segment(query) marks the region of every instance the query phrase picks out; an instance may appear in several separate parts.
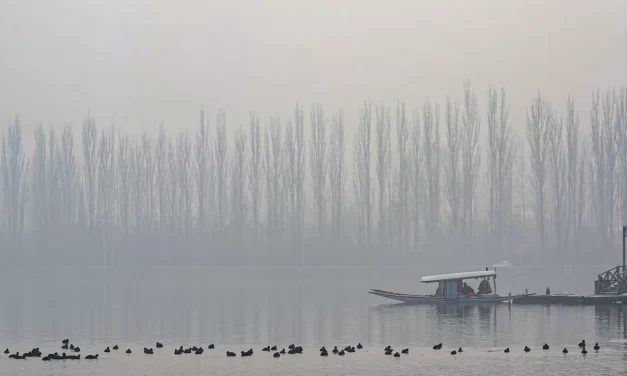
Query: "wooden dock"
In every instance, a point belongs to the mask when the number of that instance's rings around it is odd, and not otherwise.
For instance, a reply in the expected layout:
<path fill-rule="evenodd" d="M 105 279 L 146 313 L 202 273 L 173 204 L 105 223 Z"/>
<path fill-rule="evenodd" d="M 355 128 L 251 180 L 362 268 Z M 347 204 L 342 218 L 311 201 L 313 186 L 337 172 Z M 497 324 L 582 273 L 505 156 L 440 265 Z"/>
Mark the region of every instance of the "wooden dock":
<path fill-rule="evenodd" d="M 512 304 L 527 305 L 604 305 L 627 304 L 627 295 L 548 295 L 523 295 L 512 300 Z"/>

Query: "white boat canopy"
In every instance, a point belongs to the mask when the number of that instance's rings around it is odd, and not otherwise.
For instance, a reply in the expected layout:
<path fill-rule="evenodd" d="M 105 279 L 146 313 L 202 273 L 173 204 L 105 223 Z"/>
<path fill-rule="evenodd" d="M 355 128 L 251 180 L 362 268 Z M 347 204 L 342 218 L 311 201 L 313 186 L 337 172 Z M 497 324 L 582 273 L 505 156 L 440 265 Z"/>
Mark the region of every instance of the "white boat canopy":
<path fill-rule="evenodd" d="M 477 271 L 475 272 L 466 272 L 447 274 L 428 276 L 422 277 L 421 282 L 426 283 L 437 282 L 451 280 L 457 280 L 488 277 L 496 276 L 496 271 Z"/>

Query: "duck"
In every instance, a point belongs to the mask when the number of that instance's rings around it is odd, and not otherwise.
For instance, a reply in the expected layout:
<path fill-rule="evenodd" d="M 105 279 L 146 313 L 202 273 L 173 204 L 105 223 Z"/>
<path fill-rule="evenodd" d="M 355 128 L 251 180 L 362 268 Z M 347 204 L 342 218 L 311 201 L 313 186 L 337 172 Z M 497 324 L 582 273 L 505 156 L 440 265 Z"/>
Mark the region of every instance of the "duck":
<path fill-rule="evenodd" d="M 457 350 L 458 353 L 462 353 L 463 351 L 461 347 Z"/>
<path fill-rule="evenodd" d="M 404 349 L 400 352 L 403 354 L 407 354 L 409 353 L 409 349 L 407 348 L 405 349 Z"/>
<path fill-rule="evenodd" d="M 72 343 L 69 348 L 70 350 L 74 350 L 74 346 Z"/>
<path fill-rule="evenodd" d="M 507 347 L 504 351 L 504 353 L 509 353 L 510 351 L 509 347 L 508 349 Z"/>
<path fill-rule="evenodd" d="M 247 351 L 241 351 L 241 356 L 244 357 L 252 356 L 253 352 L 252 348 Z"/>
<path fill-rule="evenodd" d="M 319 351 L 321 352 L 326 351 L 327 351 L 325 347 L 326 346 L 322 346 Z"/>
<path fill-rule="evenodd" d="M 293 350 L 295 349 L 290 349 L 288 352 L 289 355 L 293 355 L 297 353 Z"/>
<path fill-rule="evenodd" d="M 199 349 L 195 346 L 194 346 L 191 348 L 192 352 L 198 351 L 196 350 Z"/>
<path fill-rule="evenodd" d="M 69 355 L 65 358 L 75 360 L 80 360 L 80 355 Z"/>
<path fill-rule="evenodd" d="M 280 352 L 280 354 L 286 354 L 285 348 L 283 348 Z"/>
<path fill-rule="evenodd" d="M 293 349 L 294 351 L 294 352 L 298 354 L 302 354 L 303 352 L 303 348 L 301 346 L 297 346 Z"/>
<path fill-rule="evenodd" d="M 396 354 L 395 352 L 393 356 L 396 357 L 400 357 L 400 355 L 397 351 Z"/>
<path fill-rule="evenodd" d="M 338 352 L 337 355 L 342 356 L 346 355 L 345 354 L 344 350 L 342 350 Z"/>
<path fill-rule="evenodd" d="M 118 350 L 119 349 L 118 345 L 113 345 L 115 346 L 111 349 L 115 350 Z"/>
<path fill-rule="evenodd" d="M 105 350 L 104 351 L 105 353 L 109 353 L 111 351 L 109 347 L 107 346 Z"/>
<path fill-rule="evenodd" d="M 264 348 L 261 350 L 265 352 L 270 352 L 270 346 L 268 346 Z"/>
<path fill-rule="evenodd" d="M 179 355 L 183 354 L 183 350 L 181 349 L 175 349 L 174 351 L 174 355 Z"/>
<path fill-rule="evenodd" d="M 386 346 L 384 350 L 386 351 L 391 350 L 392 350 L 391 346 L 389 345 L 387 346 Z"/>
<path fill-rule="evenodd" d="M 339 350 L 338 351 L 337 347 L 336 345 L 332 351 L 334 354 L 338 354 Z"/>
<path fill-rule="evenodd" d="M 272 346 L 270 350 L 272 351 L 276 351 L 277 350 L 277 346 L 275 345 L 276 346 Z"/>
<path fill-rule="evenodd" d="M 358 349 L 363 349 L 363 347 L 361 343 L 357 343 L 359 344 L 355 347 Z"/>
<path fill-rule="evenodd" d="M 227 351 L 226 354 L 227 357 L 234 357 L 237 355 L 233 352 Z"/>
<path fill-rule="evenodd" d="M 595 346 L 593 347 L 595 351 L 596 349 L 596 351 L 600 350 L 600 345 L 599 347 L 598 343 L 595 343 Z"/>
<path fill-rule="evenodd" d="M 561 351 L 565 354 L 569 353 L 568 352 L 567 348 L 565 348 Z"/>
<path fill-rule="evenodd" d="M 328 356 L 328 352 L 326 350 L 325 348 L 325 350 L 320 352 L 320 356 Z"/>
<path fill-rule="evenodd" d="M 214 344 L 210 344 L 208 347 L 208 349 L 214 349 L 215 348 Z"/>
<path fill-rule="evenodd" d="M 144 348 L 143 350 L 144 354 L 154 354 L 154 352 L 152 348 L 148 349 L 149 348 Z"/>
<path fill-rule="evenodd" d="M 191 348 L 186 348 L 188 349 L 183 350 L 183 353 L 187 354 L 191 354 L 192 350 Z"/>
<path fill-rule="evenodd" d="M 549 346 L 546 342 L 543 346 L 543 350 L 549 350 Z"/>
<path fill-rule="evenodd" d="M 454 350 L 450 352 L 451 355 L 455 355 L 458 353 L 456 352 L 458 351 Z"/>
<path fill-rule="evenodd" d="M 198 348 L 195 352 L 196 355 L 200 355 L 203 354 L 204 351 L 203 348 Z"/>
<path fill-rule="evenodd" d="M 385 355 L 391 355 L 393 354 L 393 350 L 391 349 L 389 349 L 385 351 Z"/>
<path fill-rule="evenodd" d="M 67 343 L 66 343 L 60 348 L 64 349 L 68 349 L 69 348 Z"/>
<path fill-rule="evenodd" d="M 9 354 L 10 352 L 8 348 L 6 350 L 5 348 L 4 354 Z"/>
<path fill-rule="evenodd" d="M 46 356 L 42 358 L 42 361 L 50 361 L 52 358 L 50 356 Z"/>
<path fill-rule="evenodd" d="M 439 350 L 442 349 L 442 343 L 440 343 L 438 344 L 433 346 L 434 351 L 435 350 Z"/>
<path fill-rule="evenodd" d="M 526 352 L 530 352 L 531 351 L 529 347 L 525 346 L 524 351 Z"/>
<path fill-rule="evenodd" d="M 274 358 L 278 358 L 280 357 L 280 353 L 279 352 L 275 352 L 273 355 Z"/>
<path fill-rule="evenodd" d="M 583 341 L 579 343 L 578 346 L 581 347 L 585 347 L 586 345 L 585 340 L 581 340 Z"/>
<path fill-rule="evenodd" d="M 585 355 L 587 354 L 587 350 L 584 348 L 586 347 L 584 347 L 581 352 L 584 356 Z"/>
<path fill-rule="evenodd" d="M 63 345 L 64 344 L 69 344 L 69 339 L 65 339 L 61 341 Z"/>
<path fill-rule="evenodd" d="M 131 354 L 132 353 L 131 349 L 127 349 L 126 352 L 126 354 Z"/>
<path fill-rule="evenodd" d="M 94 359 L 98 359 L 98 354 L 94 355 L 88 355 L 84 358 L 87 359 L 91 360 Z"/>
<path fill-rule="evenodd" d="M 156 342 L 156 348 L 163 348 L 163 344 L 159 342 Z"/>
<path fill-rule="evenodd" d="M 74 348 L 74 352 L 80 352 L 80 350 L 81 352 L 80 347 L 79 348 L 78 346 Z"/>
<path fill-rule="evenodd" d="M 290 344 L 288 347 L 288 349 L 294 349 L 295 347 L 295 345 L 294 344 Z"/>

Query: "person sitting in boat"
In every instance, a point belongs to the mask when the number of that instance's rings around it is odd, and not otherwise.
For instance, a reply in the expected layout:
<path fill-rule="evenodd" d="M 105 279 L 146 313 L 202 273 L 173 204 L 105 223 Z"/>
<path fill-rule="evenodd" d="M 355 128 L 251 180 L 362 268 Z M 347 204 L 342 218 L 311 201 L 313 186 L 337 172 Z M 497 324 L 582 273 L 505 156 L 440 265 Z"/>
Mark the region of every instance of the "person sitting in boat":
<path fill-rule="evenodd" d="M 492 292 L 492 290 L 488 280 L 485 277 L 481 282 L 478 288 L 478 293 L 481 294 L 491 294 Z"/>
<path fill-rule="evenodd" d="M 474 290 L 471 286 L 467 285 L 468 284 L 464 282 L 463 285 L 463 294 L 467 296 L 471 296 L 475 295 L 475 291 Z"/>

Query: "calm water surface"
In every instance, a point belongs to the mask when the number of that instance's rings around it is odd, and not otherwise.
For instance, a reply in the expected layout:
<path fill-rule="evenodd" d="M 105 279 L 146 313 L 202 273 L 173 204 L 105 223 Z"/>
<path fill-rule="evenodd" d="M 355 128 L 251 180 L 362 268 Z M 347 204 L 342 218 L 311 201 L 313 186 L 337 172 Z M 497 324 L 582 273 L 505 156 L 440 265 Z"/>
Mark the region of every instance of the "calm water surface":
<path fill-rule="evenodd" d="M 141 270 L 82 269 L 4 270 L 0 276 L 0 347 L 22 352 L 38 346 L 44 354 L 61 350 L 61 339 L 68 338 L 82 349 L 81 354 L 99 353 L 101 358 L 95 361 L 60 361 L 44 362 L 38 359 L 16 360 L 0 354 L 0 375 L 219 375 L 228 374 L 295 375 L 394 375 L 417 374 L 442 375 L 614 375 L 627 373 L 627 311 L 621 307 L 497 306 L 411 306 L 399 304 L 366 293 L 370 287 L 412 293 L 432 293 L 436 286 L 418 283 L 421 275 L 459 271 L 409 268 L 155 268 Z M 610 268 L 601 266 L 588 268 L 512 268 L 500 270 L 496 288 L 500 294 L 528 291 L 543 292 L 548 285 L 555 292 L 590 293 L 596 274 Z M 341 357 L 320 358 L 319 346 L 354 345 L 363 343 L 366 349 Z M 286 348 L 291 343 L 301 344 L 305 350 L 303 355 L 284 356 L 276 360 L 260 349 L 268 344 Z M 201 355 L 172 355 L 175 347 L 207 346 L 211 343 L 217 346 Z M 576 346 L 583 339 L 592 344 L 598 342 L 603 350 L 582 356 Z M 389 344 L 396 349 L 409 348 L 411 354 L 398 358 L 384 356 L 382 348 Z M 225 358 L 225 350 L 238 352 L 249 348 L 256 350 L 251 358 Z M 143 355 L 142 347 L 154 347 L 155 341 L 163 341 L 165 348 L 155 350 L 155 355 Z M 122 350 L 105 355 L 102 350 L 117 343 Z M 451 356 L 450 349 L 464 347 L 464 354 Z M 437 352 L 430 347 L 439 342 L 444 343 L 444 350 Z M 545 341 L 551 345 L 549 352 L 540 350 Z M 566 346 L 572 351 L 566 357 L 560 352 Z M 522 350 L 526 344 L 533 350 L 525 354 Z M 511 354 L 501 352 L 506 347 L 511 347 Z M 129 355 L 123 353 L 128 347 L 134 352 Z"/>

